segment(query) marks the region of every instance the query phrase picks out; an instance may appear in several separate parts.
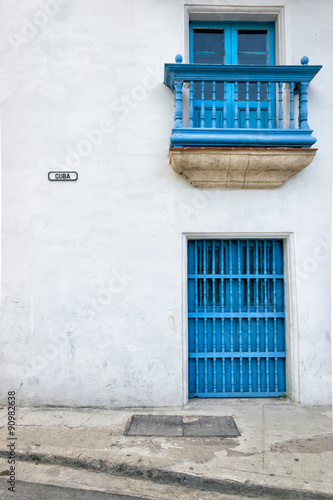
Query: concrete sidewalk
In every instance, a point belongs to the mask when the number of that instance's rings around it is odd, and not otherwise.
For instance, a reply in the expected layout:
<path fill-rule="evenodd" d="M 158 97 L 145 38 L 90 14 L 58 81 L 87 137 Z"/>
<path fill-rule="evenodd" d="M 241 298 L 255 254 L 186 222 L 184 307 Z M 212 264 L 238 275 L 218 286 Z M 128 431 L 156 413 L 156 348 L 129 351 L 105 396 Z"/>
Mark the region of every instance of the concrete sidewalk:
<path fill-rule="evenodd" d="M 254 497 L 259 498 L 333 498 L 333 453 L 331 409 L 320 407 L 303 408 L 282 400 L 193 400 L 185 408 L 123 409 L 119 410 L 54 408 L 18 408 L 16 416 L 16 458 L 26 461 L 25 465 L 34 468 L 31 481 L 38 482 L 37 462 L 39 468 L 64 465 L 73 469 L 85 469 L 86 473 L 95 471 L 134 482 L 131 491 L 135 490 L 135 480 L 141 483 L 150 481 L 172 487 L 187 487 L 181 491 L 206 491 L 209 498 L 221 498 L 228 494 L 232 498 Z M 123 435 L 127 422 L 133 414 L 200 416 L 233 416 L 241 435 L 235 438 L 149 437 Z M 8 455 L 7 408 L 1 408 L 0 414 L 1 448 L 1 470 L 5 469 Z M 178 498 L 191 498 L 185 493 Z M 168 498 L 162 494 L 155 498 Z M 206 498 L 202 492 L 201 496 L 192 498 Z"/>

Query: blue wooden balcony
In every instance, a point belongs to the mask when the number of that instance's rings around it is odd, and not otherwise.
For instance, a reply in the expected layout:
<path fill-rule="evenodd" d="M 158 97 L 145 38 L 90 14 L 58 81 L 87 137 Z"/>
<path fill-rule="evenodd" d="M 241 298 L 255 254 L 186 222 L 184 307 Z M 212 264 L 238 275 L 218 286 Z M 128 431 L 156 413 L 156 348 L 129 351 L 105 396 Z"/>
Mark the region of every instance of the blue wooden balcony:
<path fill-rule="evenodd" d="M 311 147 L 316 141 L 308 122 L 308 85 L 322 66 L 310 66 L 308 57 L 302 57 L 301 65 L 287 66 L 246 66 L 234 65 L 182 64 L 182 57 L 177 55 L 175 64 L 165 64 L 165 74 L 164 83 L 174 92 L 174 126 L 171 133 L 169 158 L 173 169 L 188 178 L 191 184 L 198 188 L 262 189 L 279 187 L 291 176 L 296 174 L 310 164 L 316 152 Z"/>
<path fill-rule="evenodd" d="M 171 147 L 286 147 L 309 148 L 316 142 L 308 123 L 307 96 L 308 85 L 321 68 L 321 66 L 309 66 L 307 57 L 302 58 L 302 66 L 253 66 L 190 64 L 181 64 L 182 56 L 176 56 L 176 64 L 165 64 L 165 75 L 164 82 L 174 93 L 175 103 L 174 126 L 171 136 Z"/>

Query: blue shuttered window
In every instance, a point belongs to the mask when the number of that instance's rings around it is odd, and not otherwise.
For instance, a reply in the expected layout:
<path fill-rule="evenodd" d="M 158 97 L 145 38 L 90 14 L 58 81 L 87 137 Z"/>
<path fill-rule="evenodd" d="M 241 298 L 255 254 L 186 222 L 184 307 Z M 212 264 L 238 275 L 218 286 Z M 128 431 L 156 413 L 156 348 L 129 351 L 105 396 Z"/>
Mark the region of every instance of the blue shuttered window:
<path fill-rule="evenodd" d="M 210 65 L 214 64 L 256 66 L 275 65 L 275 38 L 274 23 L 232 23 L 210 22 L 190 22 L 190 63 Z M 204 82 L 203 86 L 199 82 L 194 84 L 194 127 L 201 127 L 201 107 L 202 99 L 205 99 L 205 127 L 212 127 L 212 117 L 213 99 L 216 110 L 216 121 L 214 125 L 218 128 L 234 126 L 235 116 L 234 96 L 237 95 L 239 117 L 237 117 L 239 128 L 256 128 L 258 119 L 257 110 L 258 101 L 260 101 L 261 117 L 261 128 L 268 128 L 268 108 L 270 108 L 270 128 L 276 128 L 275 106 L 276 100 L 276 91 L 275 84 L 240 83 L 236 85 L 224 83 L 217 83 L 212 101 L 213 90 L 211 82 Z"/>
<path fill-rule="evenodd" d="M 283 240 L 194 240 L 188 242 L 188 308 L 189 342 L 189 397 L 271 397 L 284 396 L 286 392 L 286 368 Z"/>

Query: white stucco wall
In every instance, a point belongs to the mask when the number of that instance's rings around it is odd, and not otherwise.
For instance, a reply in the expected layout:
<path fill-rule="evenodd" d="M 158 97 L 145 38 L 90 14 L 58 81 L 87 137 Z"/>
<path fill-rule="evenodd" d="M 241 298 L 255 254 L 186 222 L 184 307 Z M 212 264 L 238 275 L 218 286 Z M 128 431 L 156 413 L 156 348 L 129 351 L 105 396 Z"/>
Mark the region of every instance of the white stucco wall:
<path fill-rule="evenodd" d="M 184 401 L 184 358 L 184 268 L 183 233 L 232 234 L 249 233 L 290 234 L 289 281 L 294 283 L 290 309 L 292 318 L 288 376 L 293 387 L 293 399 L 305 405 L 330 403 L 331 391 L 330 302 L 330 256 L 332 140 L 332 29 L 333 3 L 329 0 L 247 1 L 247 6 L 283 6 L 283 50 L 286 64 L 298 64 L 303 55 L 310 57 L 310 63 L 324 66 L 309 87 L 309 121 L 317 141 L 318 152 L 313 164 L 275 191 L 197 191 L 172 170 L 167 159 L 173 116 L 173 94 L 163 83 L 163 63 L 173 62 L 176 53 L 186 53 L 185 10 L 181 0 L 93 0 L 12 0 L 1 4 L 3 24 L 1 50 L 2 83 L 1 94 L 2 148 L 2 307 L 1 348 L 2 398 L 10 390 L 17 391 L 18 404 L 92 406 L 150 406 L 181 405 Z M 78 182 L 49 182 L 47 176 L 51 170 L 77 170 Z M 188 4 L 240 6 L 245 3 L 236 0 L 220 2 L 202 0 Z"/>

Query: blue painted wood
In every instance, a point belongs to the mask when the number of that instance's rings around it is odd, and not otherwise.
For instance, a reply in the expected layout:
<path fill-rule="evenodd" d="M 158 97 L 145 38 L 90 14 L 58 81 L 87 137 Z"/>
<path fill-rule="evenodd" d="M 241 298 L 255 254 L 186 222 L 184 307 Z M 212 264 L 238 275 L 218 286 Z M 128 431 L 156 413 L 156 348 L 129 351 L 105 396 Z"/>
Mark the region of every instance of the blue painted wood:
<path fill-rule="evenodd" d="M 223 315 L 225 308 L 224 282 L 224 254 L 225 256 L 224 247 L 224 241 L 220 239 L 220 259 L 219 261 L 220 265 L 219 271 L 221 278 L 220 305 L 220 309 L 222 314 L 221 321 L 221 353 L 225 353 L 225 320 Z M 226 378 L 225 363 L 225 359 L 223 356 L 222 360 L 222 364 L 221 368 L 222 372 L 222 392 L 225 392 L 226 388 Z"/>
<path fill-rule="evenodd" d="M 249 83 L 247 80 L 246 85 L 246 92 L 245 90 L 246 98 L 246 128 L 249 128 L 250 124 L 250 116 L 249 99 Z"/>
<path fill-rule="evenodd" d="M 283 241 L 278 239 L 258 240 L 199 240 L 189 241 L 188 250 L 188 294 L 189 318 L 189 397 L 269 397 L 286 395 L 285 365 L 286 367 L 283 258 Z"/>
<path fill-rule="evenodd" d="M 189 397 L 212 398 L 227 398 L 238 397 L 242 398 L 251 397 L 281 397 L 286 395 L 285 392 L 277 392 L 261 393 L 260 396 L 254 396 L 254 394 L 250 392 L 227 392 L 207 393 L 203 393 L 199 392 L 199 393 L 194 395 L 190 394 Z"/>
<path fill-rule="evenodd" d="M 282 91 L 283 83 L 281 82 L 279 82 L 279 128 L 282 129 L 283 129 L 283 106 L 282 95 Z"/>
<path fill-rule="evenodd" d="M 212 83 L 212 128 L 216 128 L 216 83 L 214 80 Z"/>
<path fill-rule="evenodd" d="M 252 147 L 311 147 L 316 141 L 308 124 L 307 97 L 307 88 L 309 83 L 322 66 L 310 66 L 306 64 L 299 66 L 258 66 L 183 64 L 166 64 L 165 69 L 165 82 L 175 93 L 175 127 L 172 132 L 171 139 L 171 147 L 195 146 L 200 147 L 236 147 L 240 145 Z M 183 128 L 182 115 L 182 82 L 201 82 L 202 88 L 205 82 L 215 82 L 214 86 L 223 85 L 223 100 L 214 99 L 214 112 L 212 96 L 208 100 L 201 88 L 200 111 L 197 120 L 193 115 L 193 125 L 200 119 L 200 129 L 192 125 L 192 116 L 189 117 L 190 128 Z M 290 127 L 283 129 L 282 101 L 283 97 L 281 87 L 282 83 L 290 83 Z M 294 117 L 293 108 L 295 87 L 299 92 L 299 128 L 294 130 Z M 279 98 L 279 129 L 275 123 L 275 96 L 277 83 Z M 256 102 L 251 101 L 249 95 L 249 88 L 246 82 L 257 84 L 257 93 Z M 244 104 L 239 100 L 239 82 L 247 86 Z M 260 99 L 258 101 L 258 81 L 261 85 Z M 263 93 L 267 93 L 267 100 L 265 100 Z M 260 114 L 260 126 L 258 129 L 259 119 Z M 241 120 L 238 119 L 241 111 Z"/>
<path fill-rule="evenodd" d="M 268 317 L 266 318 L 271 318 L 275 317 L 284 318 L 285 314 L 282 312 L 275 312 L 277 313 L 269 312 L 263 312 L 259 311 L 248 313 L 244 312 L 240 313 L 237 311 L 231 311 L 229 312 L 224 312 L 223 314 L 218 312 L 213 313 L 209 312 L 204 313 L 202 312 L 194 313 L 196 312 L 189 312 L 189 317 L 192 318 L 197 318 L 195 317 L 202 318 L 207 317 L 211 318 L 215 317 L 236 318 L 242 317 L 243 318 L 248 318 L 246 317 L 255 318 L 259 317 L 263 318 Z"/>
<path fill-rule="evenodd" d="M 255 300 L 257 317 L 256 318 L 256 340 L 257 362 L 257 391 L 261 394 L 261 380 L 260 365 L 261 367 L 259 352 L 260 354 L 260 331 L 259 308 L 259 280 L 258 276 L 259 272 L 259 257 L 258 240 L 255 243 L 255 265 L 256 281 L 255 279 L 256 287 L 256 295 Z"/>
<path fill-rule="evenodd" d="M 257 82 L 257 128 L 260 129 L 261 127 L 261 106 L 260 104 L 261 100 L 260 96 L 261 92 L 260 91 L 261 83 L 259 82 Z"/>
<path fill-rule="evenodd" d="M 234 85 L 234 128 L 237 129 L 238 127 L 239 112 L 238 109 L 238 82 L 236 81 Z"/>
<path fill-rule="evenodd" d="M 247 348 L 248 354 L 248 371 L 249 391 L 251 394 L 252 390 L 252 360 L 250 357 L 252 350 L 252 346 L 251 323 L 251 319 L 252 318 L 248 317 L 247 342 L 248 350 Z M 246 300 L 247 304 L 247 313 L 249 314 L 251 310 L 251 304 L 250 289 L 251 291 L 250 282 L 250 253 L 249 242 L 247 239 L 246 244 L 246 272 L 247 276 L 246 280 L 247 288 L 247 296 Z"/>
<path fill-rule="evenodd" d="M 303 128 L 303 129 L 256 129 L 229 128 L 225 129 L 219 128 L 184 128 L 173 128 L 171 138 L 171 147 L 235 147 L 239 146 L 246 147 L 299 147 L 310 148 L 317 140 L 312 136 L 313 130 Z"/>
<path fill-rule="evenodd" d="M 276 357 L 281 358 L 285 358 L 285 352 L 269 352 L 263 351 L 265 352 L 233 352 L 232 355 L 233 358 L 257 358 L 257 357 L 265 359 L 266 357 L 274 359 Z M 189 358 L 200 358 L 200 359 L 205 357 L 210 358 L 216 357 L 217 358 L 231 358 L 230 352 L 207 352 L 204 356 L 200 353 L 189 353 Z"/>
<path fill-rule="evenodd" d="M 174 85 L 175 91 L 174 89 L 175 95 L 175 105 L 174 122 L 175 128 L 181 128 L 183 127 L 182 116 L 182 93 L 183 81 L 176 80 Z"/>
<path fill-rule="evenodd" d="M 227 106 L 228 108 L 227 93 L 227 82 L 224 82 L 224 89 L 223 94 L 224 92 L 223 107 L 223 128 L 227 128 L 227 121 L 228 111 Z"/>
<path fill-rule="evenodd" d="M 294 129 L 294 82 L 290 82 L 290 129 Z"/>
<path fill-rule="evenodd" d="M 194 49 L 193 45 L 194 31 L 199 29 L 205 29 L 224 30 L 224 59 L 222 64 L 237 64 L 237 55 L 238 51 L 237 36 L 238 30 L 267 30 L 268 34 L 268 41 L 267 48 L 270 52 L 270 64 L 275 64 L 275 28 L 273 22 L 237 22 L 205 21 L 190 21 L 189 42 L 189 53 L 190 55 L 189 62 L 193 64 L 193 59 Z"/>
<path fill-rule="evenodd" d="M 201 83 L 201 111 L 200 118 L 201 128 L 204 128 L 205 126 L 205 83 L 203 80 Z"/>
<path fill-rule="evenodd" d="M 241 273 L 241 252 L 240 239 L 237 242 L 237 259 L 238 281 L 238 309 L 240 314 L 238 328 L 238 343 L 239 351 L 241 354 L 243 350 L 242 327 L 242 316 L 241 318 L 242 309 L 244 305 L 242 291 L 242 281 L 240 277 Z M 240 377 L 240 392 L 243 392 L 244 383 L 243 374 L 243 360 L 241 356 L 239 361 Z"/>
<path fill-rule="evenodd" d="M 275 240 L 272 243 L 272 262 L 273 284 L 273 310 L 275 313 L 277 309 L 276 300 L 276 260 Z M 275 392 L 278 392 L 278 359 L 276 354 L 274 361 L 274 382 Z M 274 347 L 274 351 L 277 355 L 277 320 L 275 316 L 274 321 L 274 341 L 273 339 Z"/>
<path fill-rule="evenodd" d="M 230 277 L 229 282 L 229 298 L 230 320 L 230 352 L 233 353 L 234 349 L 234 327 L 233 304 L 233 281 Z M 232 247 L 232 242 L 233 241 L 229 240 L 228 250 L 229 262 L 229 277 L 233 271 L 233 265 L 232 267 L 233 262 L 232 260 L 233 256 Z M 234 392 L 235 379 L 234 376 L 234 358 L 232 355 L 230 359 L 231 361 L 231 392 Z"/>
<path fill-rule="evenodd" d="M 299 128 L 302 129 L 309 129 L 308 120 L 307 99 L 307 93 L 308 83 L 304 82 L 300 82 L 299 101 Z"/>
<path fill-rule="evenodd" d="M 192 80 L 190 83 L 189 102 L 189 124 L 190 128 L 193 128 L 194 124 L 194 106 L 193 102 L 194 96 L 194 83 Z"/>
<path fill-rule="evenodd" d="M 199 335 L 198 318 L 195 318 L 195 352 L 198 353 L 199 351 Z M 199 392 L 199 360 L 197 357 L 195 363 L 196 377 L 196 381 L 195 385 L 196 389 L 196 392 Z M 194 256 L 195 262 L 195 276 L 197 276 L 198 272 L 198 245 L 196 240 L 195 243 L 195 252 Z M 199 279 L 195 278 L 195 311 L 198 312 L 198 280 Z"/>
<path fill-rule="evenodd" d="M 174 83 L 178 80 L 188 82 L 192 80 L 195 82 L 201 81 L 210 82 L 214 81 L 232 83 L 237 82 L 277 82 L 281 81 L 285 83 L 295 82 L 299 84 L 302 82 L 309 84 L 322 67 L 309 65 L 305 66 L 298 65 L 290 66 L 255 66 L 229 65 L 189 64 L 165 64 L 164 78 L 164 82 L 170 89 L 174 91 Z"/>
<path fill-rule="evenodd" d="M 239 278 L 237 277 L 246 278 L 256 278 L 256 274 L 247 273 L 245 274 L 231 274 L 230 276 L 228 272 L 227 272 L 223 274 L 218 273 L 214 274 L 207 273 L 205 276 L 208 278 L 213 278 L 213 277 L 217 278 L 221 278 L 227 275 L 228 275 L 229 278 Z M 280 274 L 275 274 L 267 273 L 267 278 L 283 278 L 284 276 L 283 274 L 279 275 Z M 198 277 L 199 279 L 204 277 L 201 275 L 189 274 L 188 278 L 193 278 Z"/>
<path fill-rule="evenodd" d="M 268 305 L 267 276 L 266 278 L 267 272 L 267 243 L 265 239 L 264 241 L 264 277 L 265 275 L 264 282 L 264 309 L 266 314 L 268 310 Z M 265 320 L 265 352 L 268 353 L 269 347 L 269 340 L 268 319 L 266 315 Z M 266 391 L 269 392 L 269 359 L 267 355 L 266 358 Z"/>
<path fill-rule="evenodd" d="M 239 47 L 239 37 L 243 37 L 244 29 L 248 30 L 246 36 L 249 37 L 249 33 L 256 34 L 257 30 L 266 31 L 265 63 L 263 61 L 259 64 L 273 65 L 275 62 L 275 48 L 274 23 L 256 23 L 194 22 L 190 22 L 190 63 L 198 62 L 207 64 L 238 65 L 240 62 L 239 57 L 251 58 L 256 54 L 261 55 L 262 51 L 248 52 L 244 46 Z M 216 100 L 216 107 L 218 116 L 223 114 L 221 127 L 226 128 L 234 124 L 235 117 L 234 112 L 233 95 L 235 83 L 224 85 L 223 91 L 223 95 L 219 92 L 219 98 L 221 101 Z M 241 119 L 245 121 L 245 87 L 241 89 L 241 100 L 239 105 L 241 112 Z M 250 119 L 249 127 L 252 127 L 253 117 L 253 113 L 255 106 L 250 97 L 249 101 Z M 214 126 L 211 122 L 210 113 L 208 112 L 206 118 L 206 127 Z M 206 95 L 206 109 L 209 110 L 212 104 Z M 223 34 L 224 45 L 221 47 L 221 37 L 217 37 L 217 33 Z M 200 50 L 200 41 L 204 32 L 205 41 Z M 265 114 L 266 110 L 266 106 L 262 105 L 262 113 Z M 195 105 L 199 111 L 201 105 L 198 101 Z M 227 106 L 224 100 L 227 95 Z M 199 121 L 194 125 L 199 127 Z M 209 41 L 209 33 L 211 33 L 210 43 Z M 253 60 L 248 63 L 253 65 Z M 203 33 L 199 39 L 200 32 Z M 266 118 L 262 120 L 266 123 Z"/>
<path fill-rule="evenodd" d="M 207 315 L 206 317 L 207 309 L 207 280 L 204 276 L 203 286 L 204 287 L 203 292 L 203 300 L 204 322 L 204 351 L 206 354 L 207 350 Z M 203 242 L 203 271 L 204 275 L 207 273 L 207 242 L 205 239 Z M 207 355 L 204 358 L 204 390 L 206 394 L 208 391 L 207 386 L 208 382 L 207 361 Z"/>
<path fill-rule="evenodd" d="M 272 84 L 273 83 L 269 82 L 267 84 L 268 106 L 268 129 L 272 129 L 272 101 L 271 92 Z"/>

